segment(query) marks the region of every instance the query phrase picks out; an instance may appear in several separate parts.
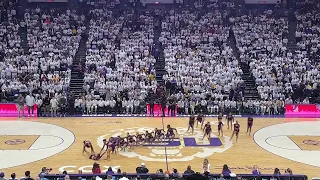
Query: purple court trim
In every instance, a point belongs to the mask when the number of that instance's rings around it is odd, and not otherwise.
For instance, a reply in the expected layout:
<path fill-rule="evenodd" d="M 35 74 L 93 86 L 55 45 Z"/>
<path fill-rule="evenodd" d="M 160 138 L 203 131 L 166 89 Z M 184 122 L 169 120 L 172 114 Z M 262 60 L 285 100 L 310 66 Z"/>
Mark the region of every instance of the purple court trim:
<path fill-rule="evenodd" d="M 197 144 L 196 139 L 192 137 L 184 137 L 183 139 L 185 147 L 202 147 L 209 146 L 207 147 L 221 146 L 222 144 L 221 140 L 220 139 L 216 137 L 212 138 L 210 138 L 210 143 L 208 144 Z M 143 146 L 153 147 L 151 146 L 158 147 L 164 147 L 166 152 L 166 147 L 176 147 L 181 145 L 180 139 L 178 138 L 176 138 L 171 141 L 167 140 L 165 140 L 160 144 L 156 142 L 152 144 L 146 144 Z"/>

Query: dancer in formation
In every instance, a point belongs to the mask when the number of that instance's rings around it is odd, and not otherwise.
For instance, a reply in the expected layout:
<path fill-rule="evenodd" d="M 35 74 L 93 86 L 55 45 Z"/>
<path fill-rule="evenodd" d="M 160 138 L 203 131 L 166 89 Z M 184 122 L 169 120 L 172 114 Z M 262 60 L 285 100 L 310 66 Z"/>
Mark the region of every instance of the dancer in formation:
<path fill-rule="evenodd" d="M 129 148 L 130 149 L 134 149 L 135 142 L 136 142 L 134 138 L 135 136 L 134 135 L 130 135 L 128 131 L 127 134 L 126 139 L 127 145 Z"/>
<path fill-rule="evenodd" d="M 247 120 L 247 134 L 248 132 L 250 136 L 251 135 L 251 131 L 253 124 L 253 119 L 250 115 Z"/>
<path fill-rule="evenodd" d="M 113 137 L 110 137 L 108 142 L 106 139 L 103 139 L 103 146 L 100 152 L 101 153 L 96 154 L 99 155 L 94 158 L 98 158 L 96 157 L 101 158 L 106 152 L 107 154 L 106 160 L 110 160 L 110 154 L 115 152 L 115 146 L 116 142 L 113 139 Z M 101 152 L 103 151 L 106 146 L 106 149 L 104 153 Z M 101 156 L 101 157 L 98 156 L 102 155 Z M 92 157 L 94 157 L 93 155 Z"/>
<path fill-rule="evenodd" d="M 236 123 L 234 125 L 234 130 L 230 139 L 231 141 L 234 135 L 236 136 L 236 142 L 237 142 L 240 130 L 240 125 L 237 120 Z"/>
<path fill-rule="evenodd" d="M 145 140 L 144 136 L 146 135 L 144 134 L 140 134 L 138 131 L 136 134 L 136 145 L 141 145 L 139 146 L 143 145 L 143 144 Z"/>
<path fill-rule="evenodd" d="M 173 140 L 178 133 L 176 128 L 173 128 L 169 125 L 167 125 L 167 137 L 169 141 L 173 141 Z M 174 133 L 175 130 L 176 134 Z"/>
<path fill-rule="evenodd" d="M 159 129 L 155 128 L 154 133 L 155 133 L 154 136 L 155 140 L 162 143 L 165 136 L 165 130 L 163 129 Z"/>
<path fill-rule="evenodd" d="M 91 142 L 87 140 L 83 141 L 83 149 L 82 153 L 83 155 L 85 151 L 88 155 L 90 153 L 85 149 L 89 148 L 91 151 L 91 153 L 94 153 L 94 150 Z"/>
<path fill-rule="evenodd" d="M 117 137 L 118 139 L 118 143 L 117 141 L 118 145 L 117 143 L 118 149 L 119 147 L 121 152 L 121 150 L 124 151 L 125 151 L 125 149 L 128 145 L 125 139 L 127 138 L 123 138 L 119 136 Z"/>
<path fill-rule="evenodd" d="M 210 122 L 207 122 L 204 127 L 203 132 L 204 130 L 204 135 L 202 139 L 203 140 L 207 135 L 207 137 L 210 142 L 211 134 L 212 130 Z"/>
<path fill-rule="evenodd" d="M 99 154 L 92 153 L 89 157 L 89 159 L 95 160 L 99 160 L 107 153 L 107 149 L 106 151 L 98 153 Z M 108 160 L 110 160 L 110 155 L 109 158 Z"/>
<path fill-rule="evenodd" d="M 150 143 L 148 144 L 152 144 L 152 143 L 154 140 L 153 133 L 155 132 L 150 132 L 146 131 L 145 136 L 145 142 Z"/>
<path fill-rule="evenodd" d="M 201 124 L 201 129 L 203 129 L 204 119 L 204 115 L 200 113 L 197 117 L 197 128 L 199 123 Z"/>
<path fill-rule="evenodd" d="M 190 129 L 191 128 L 192 135 L 194 131 L 195 117 L 194 115 L 191 115 L 189 118 L 188 131 L 187 129 L 187 133 Z"/>
<path fill-rule="evenodd" d="M 220 136 L 223 137 L 223 125 L 222 118 L 222 114 L 220 113 L 218 117 L 218 136 L 222 135 Z"/>
<path fill-rule="evenodd" d="M 226 119 L 227 119 L 228 130 L 230 126 L 232 130 L 232 124 L 234 121 L 234 117 L 233 117 L 231 112 L 227 115 Z"/>

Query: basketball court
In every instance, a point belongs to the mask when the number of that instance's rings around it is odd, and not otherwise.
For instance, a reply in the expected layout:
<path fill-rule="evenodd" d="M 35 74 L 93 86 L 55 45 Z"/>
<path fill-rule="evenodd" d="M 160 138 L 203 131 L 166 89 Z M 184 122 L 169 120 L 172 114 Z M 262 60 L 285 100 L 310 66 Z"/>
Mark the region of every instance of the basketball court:
<path fill-rule="evenodd" d="M 319 119 L 279 118 L 255 118 L 251 137 L 246 132 L 246 118 L 235 117 L 241 124 L 239 139 L 237 143 L 229 140 L 232 132 L 224 125 L 224 137 L 217 137 L 217 117 L 206 117 L 205 121 L 210 121 L 213 128 L 212 139 L 201 141 L 203 134 L 200 128 L 195 128 L 194 134 L 187 133 L 188 117 L 164 118 L 134 117 L 80 117 L 78 118 L 27 118 L 22 120 L 8 119 L 0 119 L 0 171 L 5 172 L 7 178 L 14 172 L 21 178 L 26 170 L 30 170 L 33 175 L 37 175 L 43 166 L 53 169 L 53 173 L 60 173 L 65 170 L 71 173 L 77 173 L 81 169 L 83 173 L 90 172 L 94 161 L 89 159 L 87 155 L 82 155 L 83 141 L 88 139 L 93 143 L 95 151 L 99 152 L 102 146 L 102 140 L 109 137 L 120 135 L 124 136 L 126 132 L 133 134 L 156 128 L 162 128 L 168 124 L 178 130 L 178 138 L 171 143 L 166 145 L 160 144 L 137 147 L 133 150 L 111 155 L 111 161 L 106 161 L 104 157 L 98 161 L 103 170 L 111 167 L 115 170 L 120 169 L 124 172 L 135 172 L 135 168 L 143 162 L 152 174 L 158 169 L 167 169 L 177 168 L 181 174 L 189 164 L 196 171 L 201 171 L 201 166 L 204 158 L 208 159 L 211 165 L 211 173 L 220 173 L 223 165 L 227 163 L 233 173 L 251 173 L 252 165 L 258 165 L 263 174 L 272 174 L 275 167 L 279 168 L 283 174 L 285 169 L 290 168 L 297 174 L 307 174 L 309 178 L 320 176 L 320 123 Z"/>

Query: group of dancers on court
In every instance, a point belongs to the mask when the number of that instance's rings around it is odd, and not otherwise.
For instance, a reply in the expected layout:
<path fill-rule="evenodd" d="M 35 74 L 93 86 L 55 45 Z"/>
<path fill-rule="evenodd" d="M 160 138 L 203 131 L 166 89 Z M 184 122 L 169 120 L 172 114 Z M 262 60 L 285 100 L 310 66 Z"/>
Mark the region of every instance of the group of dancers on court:
<path fill-rule="evenodd" d="M 127 148 L 132 150 L 136 146 L 141 146 L 145 144 L 159 143 L 163 143 L 164 140 L 169 141 L 173 141 L 178 133 L 177 129 L 167 125 L 167 130 L 155 128 L 155 130 L 151 132 L 147 131 L 144 133 L 140 133 L 138 132 L 134 135 L 132 135 L 128 132 L 125 137 L 118 136 L 116 137 L 111 137 L 107 140 L 108 139 L 103 139 L 103 146 L 99 153 L 95 153 L 94 149 L 91 142 L 87 140 L 83 141 L 83 154 L 86 152 L 91 160 L 98 160 L 102 158 L 106 153 L 106 160 L 110 160 L 110 154 L 116 154 L 119 149 L 124 152 Z M 197 121 L 197 128 L 200 123 L 201 129 L 204 133 L 202 141 L 206 136 L 210 142 L 212 130 L 210 121 L 205 123 L 204 114 L 200 114 L 196 117 L 193 115 L 190 116 L 189 121 L 187 133 L 191 130 L 192 135 L 194 131 L 194 126 Z M 236 119 L 236 122 L 230 112 L 226 117 L 228 129 L 233 127 L 233 132 L 230 141 L 236 135 L 236 141 L 238 141 L 239 134 L 240 130 L 240 125 Z M 218 136 L 223 137 L 223 125 L 224 127 L 223 119 L 223 115 L 220 113 L 218 116 Z M 247 125 L 247 133 L 251 134 L 251 131 L 253 123 L 253 118 L 248 116 Z M 91 152 L 88 152 L 87 149 L 90 149 Z"/>
<path fill-rule="evenodd" d="M 91 142 L 87 140 L 83 141 L 83 155 L 85 152 L 89 155 L 89 159 L 95 160 L 99 160 L 100 158 L 106 154 L 106 160 L 110 160 L 110 154 L 116 154 L 119 149 L 124 152 L 127 148 L 133 150 L 135 146 L 141 146 L 145 144 L 159 143 L 163 143 L 164 140 L 173 141 L 178 133 L 177 129 L 172 127 L 170 126 L 172 125 L 167 125 L 167 130 L 155 128 L 155 130 L 151 132 L 147 131 L 144 133 L 140 133 L 138 132 L 134 135 L 130 135 L 129 131 L 125 137 L 118 136 L 116 137 L 111 137 L 107 140 L 108 139 L 103 139 L 103 146 L 100 151 L 100 152 L 96 154 L 94 150 Z M 91 152 L 88 152 L 87 149 L 91 149 Z"/>
<path fill-rule="evenodd" d="M 200 125 L 201 123 L 201 130 L 203 130 L 204 134 L 202 140 L 203 140 L 206 136 L 210 142 L 210 140 L 212 131 L 211 124 L 208 120 L 205 124 L 204 116 L 201 114 L 200 114 L 196 117 L 192 115 L 191 115 L 189 119 L 189 124 L 187 132 L 191 129 L 193 135 L 195 122 L 197 122 L 197 128 L 199 123 Z M 230 113 L 226 116 L 225 120 L 227 121 L 227 126 L 229 130 L 230 127 L 232 131 L 232 125 L 233 127 L 233 131 L 230 139 L 231 141 L 235 135 L 236 137 L 236 143 L 238 140 L 240 129 L 240 125 L 238 121 L 236 120 L 235 122 L 234 116 Z M 223 137 L 223 128 L 224 124 L 223 121 L 223 117 L 222 113 L 219 113 L 218 118 L 218 128 L 217 126 L 218 132 L 218 136 L 221 137 L 219 136 Z M 253 125 L 253 119 L 250 115 L 247 120 L 247 133 L 251 134 L 251 130 Z"/>

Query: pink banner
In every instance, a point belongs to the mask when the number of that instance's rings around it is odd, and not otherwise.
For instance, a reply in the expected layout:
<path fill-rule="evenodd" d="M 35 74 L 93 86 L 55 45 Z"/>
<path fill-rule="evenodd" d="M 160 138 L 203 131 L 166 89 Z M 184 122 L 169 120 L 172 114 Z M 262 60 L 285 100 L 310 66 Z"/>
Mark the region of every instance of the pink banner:
<path fill-rule="evenodd" d="M 0 117 L 18 117 L 18 105 L 13 103 L 4 103 L 0 104 Z M 28 114 L 28 108 L 26 105 L 24 108 L 24 115 L 27 116 Z M 34 116 L 37 117 L 37 107 L 35 104 L 34 109 Z M 31 114 L 31 109 L 30 112 Z"/>
<path fill-rule="evenodd" d="M 161 104 L 154 104 L 154 116 L 156 116 L 160 117 L 162 115 L 162 111 Z M 150 114 L 150 104 L 147 104 L 147 114 Z M 168 116 L 168 106 L 166 106 L 165 113 L 166 116 Z M 177 105 L 176 107 L 176 111 L 175 111 L 177 115 Z"/>
<path fill-rule="evenodd" d="M 305 117 L 316 117 L 320 116 L 320 106 L 319 106 L 315 104 L 288 104 L 290 105 L 285 105 L 286 113 L 284 114 L 290 116 Z"/>

